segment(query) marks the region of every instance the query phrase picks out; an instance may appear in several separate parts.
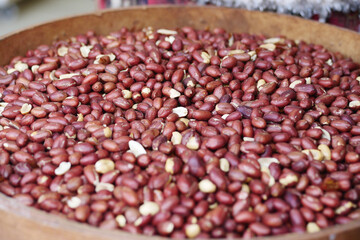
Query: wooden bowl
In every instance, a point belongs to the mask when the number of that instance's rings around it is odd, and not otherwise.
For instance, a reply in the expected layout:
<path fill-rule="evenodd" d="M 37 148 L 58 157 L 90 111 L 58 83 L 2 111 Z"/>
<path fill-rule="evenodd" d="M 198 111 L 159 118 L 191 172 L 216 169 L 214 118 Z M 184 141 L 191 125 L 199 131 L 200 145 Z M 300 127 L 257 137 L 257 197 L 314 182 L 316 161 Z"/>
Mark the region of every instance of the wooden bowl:
<path fill-rule="evenodd" d="M 32 49 L 41 44 L 50 44 L 55 40 L 62 39 L 94 29 L 98 34 L 105 34 L 119 29 L 123 26 L 136 29 L 140 29 L 147 26 L 151 26 L 155 28 L 175 28 L 188 25 L 201 29 L 218 27 L 222 27 L 229 31 L 237 32 L 260 33 L 270 36 L 283 35 L 294 40 L 298 39 L 317 44 L 322 44 L 331 51 L 340 52 L 360 63 L 360 35 L 351 31 L 295 17 L 270 13 L 254 12 L 238 9 L 209 7 L 181 6 L 162 6 L 158 7 L 138 7 L 101 12 L 68 18 L 39 25 L 4 37 L 0 39 L 0 65 L 6 65 L 14 56 L 24 54 L 28 49 Z M 0 194 L 0 239 L 13 240 L 100 240 L 121 239 L 135 240 L 148 239 L 165 239 L 160 237 L 149 237 L 141 235 L 127 233 L 119 230 L 115 231 L 103 230 L 79 223 L 32 208 L 21 205 L 15 200 Z M 352 240 L 359 239 L 360 233 L 360 220 L 346 224 L 334 226 L 313 234 L 299 234 L 295 233 L 272 237 L 258 238 L 263 239 L 293 240 L 297 239 L 318 240 Z"/>

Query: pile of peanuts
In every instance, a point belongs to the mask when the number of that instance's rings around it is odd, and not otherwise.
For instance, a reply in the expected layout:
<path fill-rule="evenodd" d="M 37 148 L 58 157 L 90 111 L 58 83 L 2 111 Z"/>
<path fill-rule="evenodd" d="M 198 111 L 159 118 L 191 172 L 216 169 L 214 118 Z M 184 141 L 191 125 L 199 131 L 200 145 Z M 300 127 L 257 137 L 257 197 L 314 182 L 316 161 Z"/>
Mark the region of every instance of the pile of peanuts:
<path fill-rule="evenodd" d="M 360 65 L 338 53 L 331 53 L 322 46 L 287 39 L 281 36 L 272 38 L 244 33 L 227 33 L 224 29 L 201 30 L 185 27 L 174 30 L 148 28 L 136 32 L 123 28 L 106 36 L 98 36 L 93 31 L 27 51 L 26 55 L 14 57 L 9 64 L 0 68 L 0 192 L 17 200 L 23 204 L 104 229 L 119 229 L 133 233 L 167 236 L 173 238 L 227 238 L 277 235 L 292 232 L 315 232 L 336 224 L 343 224 L 360 217 Z"/>

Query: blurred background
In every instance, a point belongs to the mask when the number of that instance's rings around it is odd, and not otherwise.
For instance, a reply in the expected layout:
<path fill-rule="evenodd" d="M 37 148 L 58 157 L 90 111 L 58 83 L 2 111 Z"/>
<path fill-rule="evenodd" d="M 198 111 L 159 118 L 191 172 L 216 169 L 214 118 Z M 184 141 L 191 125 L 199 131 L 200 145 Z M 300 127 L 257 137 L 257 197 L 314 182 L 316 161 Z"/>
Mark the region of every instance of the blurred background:
<path fill-rule="evenodd" d="M 23 29 L 30 26 L 48 21 L 79 14 L 88 13 L 98 10 L 110 8 L 117 8 L 138 5 L 171 4 L 206 5 L 224 6 L 254 10 L 269 11 L 295 15 L 323 22 L 325 22 L 360 32 L 360 0 L 0 0 L 0 36 Z"/>
<path fill-rule="evenodd" d="M 71 16 L 71 15 L 92 12 L 98 9 L 96 0 L 0 0 L 0 36 L 37 24 L 47 21 L 61 18 Z"/>

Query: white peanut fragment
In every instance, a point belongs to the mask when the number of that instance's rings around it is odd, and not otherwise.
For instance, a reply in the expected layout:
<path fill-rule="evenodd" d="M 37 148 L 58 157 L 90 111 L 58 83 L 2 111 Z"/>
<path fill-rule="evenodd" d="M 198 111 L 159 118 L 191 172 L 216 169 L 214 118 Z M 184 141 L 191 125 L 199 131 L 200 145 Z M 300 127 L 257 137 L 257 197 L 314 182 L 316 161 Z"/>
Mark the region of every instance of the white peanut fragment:
<path fill-rule="evenodd" d="M 123 227 L 125 227 L 126 223 L 126 217 L 125 219 L 124 215 L 118 215 L 115 219 L 118 224 L 118 226 L 122 228 Z"/>
<path fill-rule="evenodd" d="M 349 201 L 344 204 L 338 207 L 335 211 L 336 214 L 339 215 L 352 208 L 356 208 L 356 205 L 353 203 Z"/>
<path fill-rule="evenodd" d="M 232 33 L 228 40 L 228 46 L 231 47 L 234 43 L 234 37 Z"/>
<path fill-rule="evenodd" d="M 284 186 L 287 186 L 298 182 L 299 179 L 298 179 L 297 175 L 293 173 L 288 173 L 290 174 L 286 174 L 284 177 L 280 177 L 279 182 L 281 184 Z"/>
<path fill-rule="evenodd" d="M 166 41 L 172 44 L 175 40 L 175 37 L 171 35 L 172 36 L 165 37 L 165 41 Z"/>
<path fill-rule="evenodd" d="M 38 67 L 39 69 L 39 65 L 34 65 L 31 67 L 31 71 L 34 73 L 37 73 Z"/>
<path fill-rule="evenodd" d="M 181 96 L 181 93 L 180 92 L 176 90 L 171 88 L 169 91 L 169 97 L 173 99 L 176 98 L 177 98 Z"/>
<path fill-rule="evenodd" d="M 194 224 L 190 224 L 185 227 L 185 233 L 188 238 L 194 238 L 198 236 L 200 234 L 201 230 L 199 225 L 195 223 Z"/>
<path fill-rule="evenodd" d="M 265 39 L 264 42 L 266 44 L 272 43 L 273 44 L 280 43 L 284 43 L 284 39 L 283 38 L 275 37 L 273 38 Z"/>
<path fill-rule="evenodd" d="M 122 94 L 125 99 L 131 99 L 132 97 L 132 92 L 128 90 L 124 89 L 126 90 L 122 90 Z"/>
<path fill-rule="evenodd" d="M 57 80 L 57 76 L 56 78 L 55 73 L 57 71 L 54 70 L 50 72 L 49 76 L 50 80 Z"/>
<path fill-rule="evenodd" d="M 146 201 L 139 207 L 139 211 L 142 216 L 152 215 L 150 216 L 152 216 L 156 214 L 160 211 L 160 207 L 156 202 L 150 201 Z"/>
<path fill-rule="evenodd" d="M 289 87 L 290 88 L 294 89 L 296 85 L 300 84 L 303 82 L 300 80 L 296 80 L 290 84 Z"/>
<path fill-rule="evenodd" d="M 105 127 L 104 130 L 104 135 L 106 138 L 110 138 L 112 136 L 112 132 L 110 128 L 109 127 Z"/>
<path fill-rule="evenodd" d="M 183 107 L 177 107 L 173 109 L 172 112 L 177 114 L 179 117 L 186 117 L 188 113 L 188 112 L 187 108 Z"/>
<path fill-rule="evenodd" d="M 165 35 L 176 35 L 177 33 L 177 31 L 165 29 L 159 29 L 158 28 L 157 33 Z"/>
<path fill-rule="evenodd" d="M 150 94 L 151 93 L 151 89 L 147 87 L 144 87 L 141 91 L 141 93 L 147 95 L 145 94 Z"/>
<path fill-rule="evenodd" d="M 320 227 L 314 222 L 309 222 L 306 227 L 306 229 L 308 233 L 312 233 L 320 231 Z"/>
<path fill-rule="evenodd" d="M 60 47 L 59 47 L 57 51 L 58 55 L 62 57 L 66 55 L 68 52 L 68 48 L 66 46 L 62 46 Z"/>
<path fill-rule="evenodd" d="M 67 204 L 70 208 L 74 209 L 80 206 L 81 202 L 81 199 L 79 197 L 73 196 L 75 197 L 71 197 L 68 201 L 67 199 Z"/>
<path fill-rule="evenodd" d="M 175 165 L 173 158 L 168 158 L 165 163 L 165 168 L 164 166 L 165 171 L 171 174 L 175 173 L 174 172 L 173 169 L 174 169 L 174 165 Z"/>
<path fill-rule="evenodd" d="M 249 51 L 248 53 L 250 56 L 252 61 L 255 61 L 257 57 L 257 55 L 255 51 Z"/>
<path fill-rule="evenodd" d="M 258 91 L 260 91 L 266 83 L 267 82 L 263 79 L 259 79 L 257 82 L 257 87 Z"/>
<path fill-rule="evenodd" d="M 137 157 L 141 155 L 146 154 L 146 150 L 145 149 L 139 142 L 132 140 L 130 140 L 128 144 L 129 146 L 130 152 L 134 154 L 136 158 Z"/>
<path fill-rule="evenodd" d="M 229 161 L 225 158 L 220 158 L 219 162 L 220 168 L 223 172 L 229 172 L 230 168 L 230 164 Z"/>
<path fill-rule="evenodd" d="M 196 138 L 197 137 L 190 137 L 186 145 L 186 147 L 192 150 L 196 150 L 200 147 L 200 143 L 199 142 Z"/>
<path fill-rule="evenodd" d="M 306 149 L 302 151 L 304 153 L 309 156 L 311 153 L 311 155 L 314 160 L 321 161 L 323 160 L 324 156 L 322 152 L 322 151 L 315 149 Z"/>
<path fill-rule="evenodd" d="M 220 117 L 225 120 L 226 120 L 226 119 L 229 115 L 230 114 L 225 114 Z"/>
<path fill-rule="evenodd" d="M 136 219 L 134 223 L 133 222 L 134 226 L 136 226 L 137 227 L 141 225 L 143 221 L 143 217 L 138 217 L 140 218 Z"/>
<path fill-rule="evenodd" d="M 14 67 L 17 71 L 22 72 L 27 69 L 28 69 L 28 65 L 27 64 L 20 61 L 18 62 L 14 65 Z"/>
<path fill-rule="evenodd" d="M 10 74 L 17 71 L 15 68 L 10 68 L 7 70 L 7 74 Z"/>
<path fill-rule="evenodd" d="M 210 59 L 212 57 L 206 52 L 201 52 L 201 56 L 203 60 L 203 63 L 208 64 L 210 63 Z"/>
<path fill-rule="evenodd" d="M 250 188 L 248 184 L 244 183 L 243 182 L 242 187 L 238 198 L 241 200 L 244 200 L 248 198 L 250 193 Z"/>
<path fill-rule="evenodd" d="M 113 192 L 115 187 L 114 186 L 113 184 L 100 182 L 101 183 L 97 183 L 95 188 L 95 192 L 100 192 L 98 191 L 106 190 L 110 192 Z"/>
<path fill-rule="evenodd" d="M 306 84 L 311 84 L 312 82 L 311 77 L 307 77 L 305 78 Z"/>
<path fill-rule="evenodd" d="M 147 28 L 143 28 L 142 30 L 146 35 L 149 39 L 153 39 L 154 38 L 153 31 L 154 31 L 152 27 L 145 27 Z"/>
<path fill-rule="evenodd" d="M 82 113 L 80 113 L 76 116 L 78 116 L 77 120 L 78 122 L 82 122 L 84 119 L 84 117 Z"/>
<path fill-rule="evenodd" d="M 186 118 L 180 118 L 179 120 L 183 122 L 187 127 L 188 125 L 190 120 Z"/>
<path fill-rule="evenodd" d="M 189 82 L 185 85 L 188 87 L 195 87 L 195 85 L 193 81 L 187 81 Z M 185 70 L 184 73 L 185 71 L 184 76 L 185 79 L 186 74 Z"/>
<path fill-rule="evenodd" d="M 71 78 L 75 76 L 78 76 L 80 74 L 78 73 L 69 73 L 67 74 L 63 74 L 59 76 L 60 81 L 62 79 L 68 78 Z"/>
<path fill-rule="evenodd" d="M 85 58 L 87 58 L 90 52 L 93 47 L 94 46 L 88 46 L 84 45 L 80 47 L 80 51 L 81 55 Z"/>
<path fill-rule="evenodd" d="M 207 179 L 204 179 L 199 182 L 199 190 L 204 193 L 212 193 L 216 191 L 216 186 L 211 180 Z"/>
<path fill-rule="evenodd" d="M 258 47 L 266 49 L 270 51 L 274 51 L 276 49 L 276 45 L 272 43 L 266 43 L 261 45 Z"/>
<path fill-rule="evenodd" d="M 320 127 L 314 127 L 320 129 L 321 129 L 323 133 L 322 136 L 322 138 L 326 139 L 330 141 L 331 141 L 331 137 L 330 133 L 326 130 Z"/>
<path fill-rule="evenodd" d="M 171 141 L 173 145 L 181 144 L 182 138 L 182 136 L 179 132 L 175 131 L 172 133 Z"/>
<path fill-rule="evenodd" d="M 271 174 L 269 168 L 269 167 L 272 163 L 276 163 L 279 164 L 279 163 L 278 159 L 269 157 L 262 157 L 264 158 L 260 158 L 256 161 L 258 161 L 260 165 L 260 168 L 261 172 L 267 174 L 269 177 L 269 182 L 268 184 L 270 187 L 274 185 L 275 183 L 275 179 Z"/>
<path fill-rule="evenodd" d="M 333 64 L 333 62 L 331 58 L 327 60 L 326 63 L 327 64 L 330 66 L 334 65 Z"/>
<path fill-rule="evenodd" d="M 349 107 L 351 108 L 355 108 L 360 107 L 360 101 L 356 100 L 349 102 Z"/>
<path fill-rule="evenodd" d="M 2 116 L 2 113 L 5 109 L 5 107 L 0 107 L 0 116 Z"/>
<path fill-rule="evenodd" d="M 243 137 L 243 141 L 254 142 L 254 138 L 250 137 Z"/>
<path fill-rule="evenodd" d="M 110 159 L 99 159 L 95 164 L 95 168 L 96 172 L 104 174 L 115 169 L 115 163 Z"/>
<path fill-rule="evenodd" d="M 269 167 L 272 163 L 276 163 L 279 164 L 279 160 L 275 158 L 269 157 L 264 157 L 262 158 L 258 158 L 257 160 L 260 165 L 261 169 L 261 171 L 265 171 L 269 169 Z"/>
<path fill-rule="evenodd" d="M 71 166 L 71 163 L 69 162 L 61 162 L 57 168 L 56 168 L 54 172 L 56 176 L 57 175 L 58 176 L 63 175 L 70 170 Z"/>
<path fill-rule="evenodd" d="M 139 98 L 142 97 L 140 93 L 136 92 L 132 94 L 133 99 Z"/>
<path fill-rule="evenodd" d="M 240 54 L 244 53 L 244 51 L 239 49 L 235 50 L 230 50 L 227 55 L 228 56 L 237 55 L 235 54 Z"/>
<path fill-rule="evenodd" d="M 174 223 L 173 223 L 170 221 L 165 221 L 167 222 L 163 222 L 162 225 L 162 234 L 166 235 L 170 234 L 174 231 L 175 227 Z"/>
<path fill-rule="evenodd" d="M 324 144 L 320 144 L 318 147 L 318 148 L 322 153 L 324 157 L 324 160 L 331 160 L 331 152 L 330 148 L 326 145 Z"/>
<path fill-rule="evenodd" d="M 27 103 L 24 103 L 21 108 L 20 111 L 20 113 L 24 115 L 30 112 L 32 108 L 32 105 Z"/>

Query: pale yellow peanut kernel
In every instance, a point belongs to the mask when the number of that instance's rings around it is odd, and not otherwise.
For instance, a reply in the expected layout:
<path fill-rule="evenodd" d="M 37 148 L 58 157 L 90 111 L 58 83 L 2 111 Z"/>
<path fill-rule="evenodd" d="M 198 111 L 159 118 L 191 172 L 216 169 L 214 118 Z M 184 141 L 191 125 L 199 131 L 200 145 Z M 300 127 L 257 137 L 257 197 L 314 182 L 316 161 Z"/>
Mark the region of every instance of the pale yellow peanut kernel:
<path fill-rule="evenodd" d="M 201 230 L 199 225 L 197 224 L 188 224 L 190 225 L 186 225 L 185 229 L 185 233 L 188 238 L 194 238 L 198 236 L 200 234 Z"/>
<path fill-rule="evenodd" d="M 114 186 L 114 185 L 109 183 L 105 183 L 99 182 L 101 183 L 97 183 L 95 186 L 95 192 L 100 192 L 98 191 L 106 190 L 110 192 L 113 192 L 115 187 Z"/>
<path fill-rule="evenodd" d="M 207 179 L 204 179 L 199 182 L 199 189 L 201 192 L 208 193 L 212 193 L 216 191 L 216 186 L 211 180 Z"/>
<path fill-rule="evenodd" d="M 322 151 L 315 149 L 306 149 L 302 151 L 304 153 L 309 156 L 311 155 L 314 160 L 321 161 L 323 160 L 324 156 L 322 152 Z"/>
<path fill-rule="evenodd" d="M 180 117 L 186 117 L 188 115 L 188 111 L 187 108 L 183 107 L 177 107 L 173 109 L 172 112 L 175 113 Z"/>
<path fill-rule="evenodd" d="M 220 169 L 225 172 L 229 172 L 230 168 L 230 164 L 228 160 L 225 158 L 220 158 L 219 162 L 220 166 Z"/>
<path fill-rule="evenodd" d="M 57 168 L 56 168 L 54 172 L 56 174 L 54 175 L 60 176 L 58 175 L 63 175 L 70 170 L 71 166 L 71 163 L 69 162 L 61 162 Z"/>
<path fill-rule="evenodd" d="M 103 131 L 104 131 L 104 135 L 106 138 L 110 138 L 112 136 L 112 132 L 110 128 L 109 127 L 105 127 Z"/>
<path fill-rule="evenodd" d="M 126 223 L 126 217 L 125 219 L 124 215 L 118 215 L 115 219 L 118 224 L 120 228 L 125 227 Z"/>
<path fill-rule="evenodd" d="M 96 172 L 103 174 L 104 174 L 115 169 L 115 163 L 110 159 L 99 159 L 95 164 L 95 168 Z"/>
<path fill-rule="evenodd" d="M 326 145 L 324 144 L 320 144 L 318 147 L 318 148 L 322 153 L 324 157 L 324 160 L 331 160 L 331 152 L 330 148 Z"/>
<path fill-rule="evenodd" d="M 174 173 L 173 168 L 174 170 L 174 166 L 175 164 L 173 158 L 168 158 L 165 163 L 165 167 L 164 167 L 166 172 L 171 173 L 169 174 L 173 174 Z"/>
<path fill-rule="evenodd" d="M 139 207 L 139 211 L 141 215 L 145 216 L 150 215 L 152 216 L 156 214 L 160 211 L 160 207 L 156 202 L 150 201 L 146 201 Z"/>
<path fill-rule="evenodd" d="M 279 182 L 281 184 L 284 186 L 291 185 L 289 184 L 297 183 L 299 179 L 298 178 L 295 174 L 288 174 L 284 177 L 280 177 Z"/>
<path fill-rule="evenodd" d="M 257 87 L 258 91 L 260 91 L 266 83 L 267 82 L 263 79 L 259 79 L 257 82 Z"/>
<path fill-rule="evenodd" d="M 74 209 L 80 206 L 81 202 L 81 199 L 79 197 L 73 196 L 75 197 L 71 197 L 67 202 L 67 204 L 70 208 Z"/>
<path fill-rule="evenodd" d="M 314 222 L 309 222 L 306 227 L 306 229 L 308 233 L 312 233 L 317 232 L 321 230 L 319 226 Z"/>
<path fill-rule="evenodd" d="M 186 142 L 186 147 L 192 150 L 195 150 L 199 149 L 200 145 L 200 144 L 196 137 L 190 137 L 187 143 Z"/>
<path fill-rule="evenodd" d="M 210 59 L 212 57 L 206 52 L 201 52 L 201 56 L 203 60 L 203 63 L 208 64 L 210 63 Z"/>
<path fill-rule="evenodd" d="M 128 90 L 124 89 L 126 90 L 122 90 L 122 94 L 125 99 L 131 99 L 132 97 L 132 92 Z"/>
<path fill-rule="evenodd" d="M 130 151 L 129 149 L 129 151 L 133 153 L 135 156 L 136 157 L 140 156 L 141 155 L 146 154 L 146 150 L 145 149 L 139 142 L 132 140 L 130 140 L 128 144 L 129 146 Z"/>
<path fill-rule="evenodd" d="M 169 97 L 173 99 L 176 98 L 177 98 L 181 96 L 181 93 L 180 92 L 176 90 L 171 88 L 169 91 Z"/>
<path fill-rule="evenodd" d="M 24 103 L 21 108 L 20 111 L 20 113 L 24 115 L 30 112 L 32 108 L 32 105 L 27 103 Z"/>
<path fill-rule="evenodd" d="M 175 131 L 172 133 L 171 141 L 173 145 L 181 144 L 182 138 L 182 136 L 179 132 Z"/>
<path fill-rule="evenodd" d="M 276 45 L 272 43 L 266 43 L 261 45 L 258 47 L 266 49 L 270 51 L 274 51 L 276 49 Z"/>

